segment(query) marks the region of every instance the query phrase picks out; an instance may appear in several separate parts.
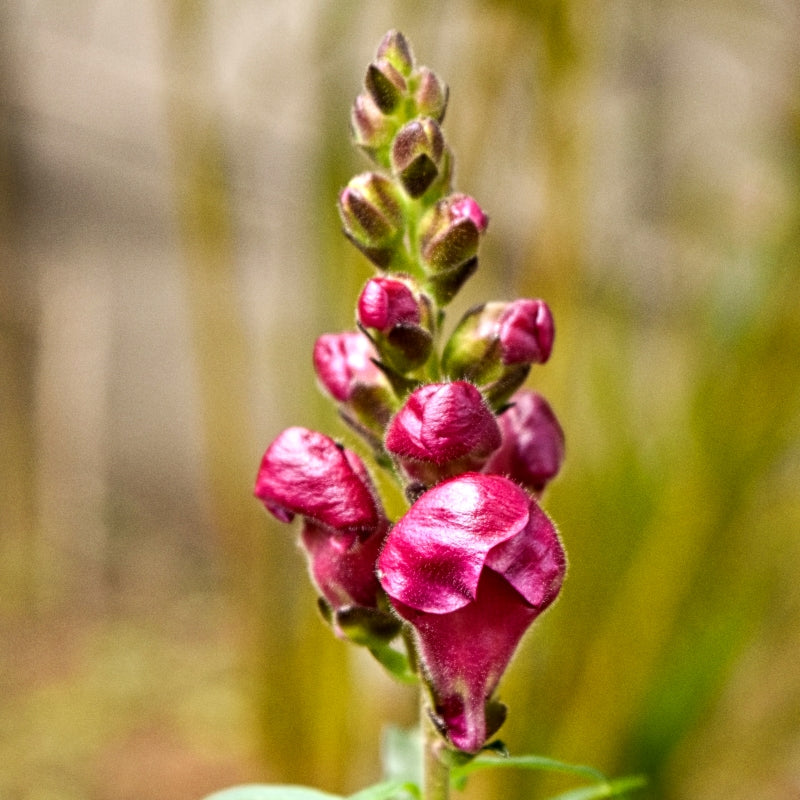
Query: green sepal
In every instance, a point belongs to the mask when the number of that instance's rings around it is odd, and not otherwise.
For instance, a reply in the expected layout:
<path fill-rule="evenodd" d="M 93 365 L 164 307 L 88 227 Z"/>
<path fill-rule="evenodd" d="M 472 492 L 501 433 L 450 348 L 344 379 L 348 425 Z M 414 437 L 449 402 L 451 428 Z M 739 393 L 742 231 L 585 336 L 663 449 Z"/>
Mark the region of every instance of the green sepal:
<path fill-rule="evenodd" d="M 446 305 L 451 301 L 469 278 L 474 274 L 478 266 L 478 259 L 477 255 L 458 266 L 448 269 L 441 270 L 428 276 L 427 285 L 423 288 L 432 295 L 439 305 Z"/>
<path fill-rule="evenodd" d="M 368 647 L 369 651 L 373 656 L 387 671 L 393 677 L 405 684 L 414 684 L 418 682 L 418 677 L 411 667 L 408 657 L 403 653 L 386 644 Z"/>
<path fill-rule="evenodd" d="M 401 622 L 391 613 L 377 609 L 358 606 L 348 606 L 337 610 L 332 615 L 333 620 L 340 630 L 352 641 L 356 644 L 370 648 L 386 646 L 400 632 Z"/>

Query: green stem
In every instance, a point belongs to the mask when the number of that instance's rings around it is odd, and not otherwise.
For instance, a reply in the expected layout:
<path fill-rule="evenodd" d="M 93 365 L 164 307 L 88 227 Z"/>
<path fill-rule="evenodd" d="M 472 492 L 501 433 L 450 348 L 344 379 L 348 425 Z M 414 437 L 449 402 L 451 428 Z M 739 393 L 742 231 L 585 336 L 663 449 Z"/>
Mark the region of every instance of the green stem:
<path fill-rule="evenodd" d="M 426 693 L 424 688 L 421 693 L 421 701 L 420 722 L 423 738 L 423 775 L 422 800 L 448 800 L 449 796 L 450 776 L 450 768 L 440 759 L 440 754 L 444 745 L 428 714 Z"/>

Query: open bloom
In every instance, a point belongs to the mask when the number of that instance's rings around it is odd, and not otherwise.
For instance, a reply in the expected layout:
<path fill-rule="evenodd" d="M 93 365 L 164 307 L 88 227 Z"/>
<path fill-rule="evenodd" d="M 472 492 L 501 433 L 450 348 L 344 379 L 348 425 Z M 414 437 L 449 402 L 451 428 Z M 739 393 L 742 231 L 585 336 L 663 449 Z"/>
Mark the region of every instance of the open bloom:
<path fill-rule="evenodd" d="M 285 523 L 299 515 L 304 519 L 301 541 L 309 561 L 311 574 L 321 594 L 334 610 L 353 605 L 375 608 L 379 591 L 375 572 L 375 562 L 388 525 L 363 462 L 356 454 L 340 446 L 323 434 L 299 427 L 284 430 L 269 447 L 263 457 L 255 485 L 255 494 L 272 514 Z"/>
<path fill-rule="evenodd" d="M 499 416 L 498 420 L 502 434 L 502 445 L 492 454 L 484 469 L 485 473 L 504 474 L 536 494 L 540 494 L 559 471 L 564 459 L 565 443 L 563 431 L 551 407 L 541 395 L 531 390 L 521 390 L 511 397 L 512 406 Z"/>
<path fill-rule="evenodd" d="M 475 387 L 463 380 L 450 383 L 427 384 L 414 391 L 389 424 L 385 441 L 386 449 L 397 457 L 408 476 L 425 484 L 431 484 L 468 470 L 479 470 L 493 451 L 500 445 L 501 437 L 496 419 Z"/>
<path fill-rule="evenodd" d="M 435 699 L 435 712 L 449 741 L 458 749 L 476 753 L 493 732 L 486 716 L 488 703 L 526 628 L 550 605 L 559 592 L 566 568 L 566 558 L 553 523 L 529 495 L 502 476 L 467 473 L 435 486 L 420 497 L 389 534 L 378 562 L 380 581 L 398 613 L 415 628 L 422 667 Z"/>

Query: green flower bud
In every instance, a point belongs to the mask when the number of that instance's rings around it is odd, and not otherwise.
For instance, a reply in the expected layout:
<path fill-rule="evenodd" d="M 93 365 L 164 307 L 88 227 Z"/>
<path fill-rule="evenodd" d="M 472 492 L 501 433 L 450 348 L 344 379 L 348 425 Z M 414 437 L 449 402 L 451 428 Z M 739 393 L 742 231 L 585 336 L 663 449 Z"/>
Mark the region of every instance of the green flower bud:
<path fill-rule="evenodd" d="M 445 115 L 448 99 L 448 87 L 428 68 L 423 66 L 418 69 L 417 74 L 418 85 L 414 95 L 418 113 L 432 118 L 441 124 Z"/>
<path fill-rule="evenodd" d="M 384 167 L 389 167 L 389 148 L 397 129 L 397 123 L 383 114 L 369 93 L 363 92 L 357 96 L 352 107 L 350 120 L 351 128 L 351 134 L 354 144 L 365 152 L 369 158 Z"/>
<path fill-rule="evenodd" d="M 414 60 L 410 45 L 404 35 L 396 30 L 390 30 L 383 38 L 377 49 L 377 58 L 387 60 L 403 77 L 409 77 L 413 68 Z"/>
<path fill-rule="evenodd" d="M 398 242 L 402 236 L 404 223 L 401 203 L 394 185 L 389 179 L 377 173 L 362 173 L 352 179 L 348 185 L 341 193 L 339 199 L 339 210 L 345 233 L 350 240 L 377 266 L 384 268 L 391 262 Z"/>
<path fill-rule="evenodd" d="M 365 88 L 381 112 L 385 114 L 391 114 L 397 107 L 407 90 L 406 82 L 403 77 L 387 59 L 381 59 L 369 65 L 365 79 Z"/>
<path fill-rule="evenodd" d="M 414 198 L 420 197 L 437 177 L 444 150 L 444 139 L 438 124 L 433 118 L 425 117 L 406 124 L 397 134 L 392 144 L 391 155 L 392 170 L 399 179 L 408 194 Z"/>
<path fill-rule="evenodd" d="M 421 250 L 423 259 L 431 269 L 435 271 L 453 269 L 475 257 L 481 235 L 486 228 L 487 221 L 484 213 L 473 199 L 464 194 L 454 194 L 441 200 L 430 210 L 421 223 Z"/>

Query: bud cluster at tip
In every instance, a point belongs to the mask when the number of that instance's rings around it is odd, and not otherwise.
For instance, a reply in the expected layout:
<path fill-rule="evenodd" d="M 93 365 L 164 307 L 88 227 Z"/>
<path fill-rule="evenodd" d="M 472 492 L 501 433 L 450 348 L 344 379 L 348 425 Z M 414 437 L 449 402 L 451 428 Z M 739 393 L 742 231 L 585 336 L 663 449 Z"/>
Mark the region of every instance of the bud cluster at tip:
<path fill-rule="evenodd" d="M 505 709 L 493 693 L 523 633 L 558 595 L 567 563 L 555 526 L 538 503 L 546 487 L 557 476 L 564 459 L 564 433 L 551 407 L 541 394 L 521 387 L 534 366 L 548 362 L 555 333 L 552 312 L 543 300 L 526 298 L 485 303 L 468 311 L 443 342 L 445 308 L 475 271 L 489 218 L 474 198 L 451 189 L 453 159 L 442 129 L 448 98 L 447 86 L 428 68 L 417 64 L 407 39 L 391 30 L 380 43 L 351 112 L 352 141 L 373 161 L 375 169 L 355 176 L 339 194 L 338 207 L 345 235 L 376 269 L 357 296 L 353 330 L 319 335 L 311 359 L 320 387 L 336 405 L 341 418 L 409 500 L 410 507 L 395 523 L 389 520 L 364 462 L 356 453 L 323 434 L 297 427 L 282 432 L 264 452 L 254 493 L 280 522 L 301 518 L 300 540 L 324 617 L 337 635 L 365 646 L 395 673 L 400 652 L 386 649 L 402 627 L 411 646 L 406 664 L 429 689 L 430 715 L 450 748 L 471 754 L 479 751 L 504 720 Z"/>

